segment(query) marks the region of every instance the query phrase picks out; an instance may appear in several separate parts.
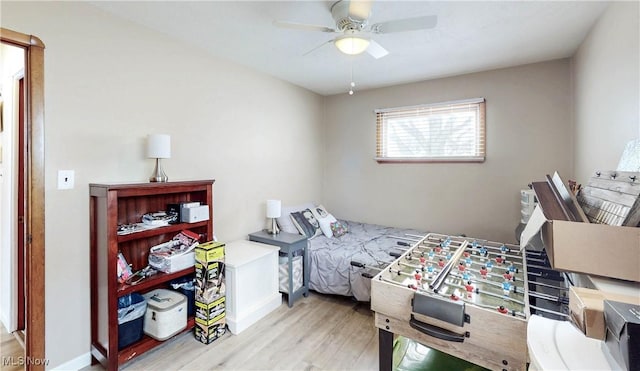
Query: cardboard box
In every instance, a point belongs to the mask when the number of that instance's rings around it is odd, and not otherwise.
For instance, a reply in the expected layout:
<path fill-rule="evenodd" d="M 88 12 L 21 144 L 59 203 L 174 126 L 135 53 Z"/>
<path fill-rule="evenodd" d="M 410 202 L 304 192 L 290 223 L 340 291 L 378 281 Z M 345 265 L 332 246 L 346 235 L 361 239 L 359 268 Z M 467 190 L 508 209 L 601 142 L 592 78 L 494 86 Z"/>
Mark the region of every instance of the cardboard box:
<path fill-rule="evenodd" d="M 198 301 L 197 300 L 195 304 L 196 308 L 196 318 L 199 318 L 205 321 L 209 321 L 218 317 L 226 312 L 226 299 L 224 296 L 211 303 L 203 303 Z"/>
<path fill-rule="evenodd" d="M 636 371 L 640 370 L 640 339 L 640 305 L 631 304 L 605 300 L 604 305 L 604 312 L 607 330 L 605 344 L 609 353 L 621 367 L 631 371 Z"/>
<path fill-rule="evenodd" d="M 640 228 L 589 223 L 552 220 L 547 219 L 539 205 L 536 206 L 533 213 L 521 235 L 521 247 L 525 247 L 531 238 L 541 232 L 544 246 L 552 267 L 557 270 L 577 272 L 640 282 Z"/>
<path fill-rule="evenodd" d="M 196 272 L 195 291 L 195 298 L 197 302 L 208 304 L 213 302 L 225 296 L 224 255 L 225 244 L 220 242 L 211 241 L 198 245 L 195 250 L 195 268 Z"/>
<path fill-rule="evenodd" d="M 588 337 L 600 340 L 605 340 L 606 330 L 604 314 L 604 300 L 612 300 L 640 305 L 640 297 L 604 292 L 604 291 L 585 288 L 571 286 L 569 294 L 569 303 L 570 315 L 573 323 Z"/>
<path fill-rule="evenodd" d="M 219 338 L 226 333 L 226 316 L 224 312 L 216 317 L 208 321 L 197 318 L 195 320 L 195 325 L 194 334 L 197 340 L 205 344 L 209 344 Z"/>

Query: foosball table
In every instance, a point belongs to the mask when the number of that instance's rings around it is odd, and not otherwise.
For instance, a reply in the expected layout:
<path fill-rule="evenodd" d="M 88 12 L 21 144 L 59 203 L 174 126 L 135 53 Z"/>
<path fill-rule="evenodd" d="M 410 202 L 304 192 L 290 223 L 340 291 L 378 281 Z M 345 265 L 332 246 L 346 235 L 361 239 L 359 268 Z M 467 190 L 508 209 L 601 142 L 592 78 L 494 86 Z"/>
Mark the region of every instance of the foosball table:
<path fill-rule="evenodd" d="M 527 342 L 527 320 L 531 314 L 538 314 L 557 319 L 568 319 L 568 285 L 560 273 L 552 271 L 543 252 L 521 251 L 520 246 L 466 237 L 432 233 L 415 239 L 404 253 L 373 277 L 371 284 L 371 308 L 375 313 L 375 325 L 379 328 L 380 370 L 392 370 L 393 334 L 410 338 L 427 346 L 487 368 L 497 370 L 526 370 L 528 361 Z"/>

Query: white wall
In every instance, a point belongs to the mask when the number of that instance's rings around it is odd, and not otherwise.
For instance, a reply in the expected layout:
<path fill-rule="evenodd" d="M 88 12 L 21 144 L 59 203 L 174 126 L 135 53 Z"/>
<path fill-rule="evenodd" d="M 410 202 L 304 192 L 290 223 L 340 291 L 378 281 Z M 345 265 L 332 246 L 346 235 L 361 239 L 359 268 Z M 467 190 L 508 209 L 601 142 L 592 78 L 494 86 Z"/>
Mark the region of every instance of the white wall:
<path fill-rule="evenodd" d="M 601 17 L 580 46 L 572 61 L 574 86 L 575 146 L 574 154 L 576 179 L 584 185 L 595 170 L 612 170 L 616 168 L 627 142 L 640 137 L 640 21 L 639 2 L 613 2 Z"/>
<path fill-rule="evenodd" d="M 571 177 L 571 109 L 569 61 L 567 59 L 359 92 L 352 96 L 344 94 L 327 97 L 326 103 L 323 199 L 328 210 L 339 218 L 445 233 L 464 233 L 471 236 L 507 242 L 515 240 L 515 229 L 520 219 L 519 191 L 533 181 L 544 181 L 546 175 L 558 171 L 565 177 Z M 487 158 L 485 163 L 415 164 L 379 164 L 374 161 L 375 152 L 376 128 L 374 109 L 449 101 L 476 97 L 486 97 Z"/>
<path fill-rule="evenodd" d="M 219 240 L 228 241 L 241 238 L 265 226 L 265 200 L 280 197 L 285 205 L 320 199 L 321 193 L 321 144 L 322 98 L 311 92 L 229 62 L 211 57 L 193 48 L 175 43 L 162 35 L 121 20 L 81 2 L 2 2 L 1 27 L 38 36 L 45 44 L 45 69 L 46 325 L 46 354 L 52 368 L 87 353 L 90 345 L 88 184 L 92 182 L 119 182 L 146 181 L 153 170 L 153 161 L 144 157 L 144 140 L 148 133 L 166 133 L 172 136 L 172 158 L 163 162 L 170 180 L 215 178 L 215 231 Z M 57 169 L 74 169 L 76 176 L 74 190 L 56 190 Z"/>
<path fill-rule="evenodd" d="M 8 331 L 15 331 L 17 327 L 17 319 L 15 315 L 17 304 L 13 299 L 17 294 L 17 287 L 16 280 L 11 279 L 16 273 L 17 253 L 16 249 L 17 241 L 16 231 L 17 227 L 17 189 L 16 185 L 17 177 L 17 157 L 13 155 L 17 140 L 17 131 L 14 126 L 14 119 L 18 116 L 15 108 L 15 94 L 16 87 L 15 78 L 22 76 L 24 72 L 24 62 L 25 58 L 24 49 L 1 43 L 0 48 L 0 82 L 3 104 L 2 114 L 3 118 L 3 130 L 0 134 L 0 145 L 2 149 L 0 168 L 0 275 L 1 279 L 0 288 L 0 319 Z M 12 182 L 13 177 L 16 181 Z"/>

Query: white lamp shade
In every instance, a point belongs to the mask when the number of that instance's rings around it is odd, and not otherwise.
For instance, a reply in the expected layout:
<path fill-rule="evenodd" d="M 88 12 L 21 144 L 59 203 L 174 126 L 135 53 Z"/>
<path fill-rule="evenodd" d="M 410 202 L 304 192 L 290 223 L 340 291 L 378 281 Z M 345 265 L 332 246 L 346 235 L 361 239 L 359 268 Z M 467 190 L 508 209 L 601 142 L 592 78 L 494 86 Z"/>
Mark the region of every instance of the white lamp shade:
<path fill-rule="evenodd" d="M 364 37 L 359 36 L 345 35 L 346 36 L 341 36 L 335 39 L 335 44 L 338 49 L 342 52 L 349 55 L 356 55 L 361 53 L 365 51 L 370 44 L 370 40 Z"/>
<path fill-rule="evenodd" d="M 267 200 L 267 210 L 266 214 L 267 218 L 277 218 L 281 216 L 281 201 L 279 200 Z"/>
<path fill-rule="evenodd" d="M 147 142 L 147 158 L 171 158 L 171 153 L 170 136 L 165 134 L 149 134 Z"/>

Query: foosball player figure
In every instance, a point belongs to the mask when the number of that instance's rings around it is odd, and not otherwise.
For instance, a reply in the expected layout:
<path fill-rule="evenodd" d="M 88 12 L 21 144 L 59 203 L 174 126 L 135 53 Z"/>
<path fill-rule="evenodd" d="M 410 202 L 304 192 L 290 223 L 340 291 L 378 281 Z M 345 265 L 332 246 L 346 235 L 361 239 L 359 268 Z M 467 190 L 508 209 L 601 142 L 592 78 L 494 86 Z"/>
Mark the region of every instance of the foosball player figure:
<path fill-rule="evenodd" d="M 480 270 L 480 273 L 482 277 L 486 279 L 486 277 L 488 273 L 488 271 L 486 266 L 482 266 Z"/>
<path fill-rule="evenodd" d="M 506 281 L 510 281 L 514 279 L 515 278 L 511 275 L 509 270 L 506 270 L 504 274 L 503 275 L 503 276 Z"/>
<path fill-rule="evenodd" d="M 460 263 L 459 261 L 458 270 L 461 272 L 465 271 L 466 267 L 464 263 L 464 262 L 461 261 Z"/>
<path fill-rule="evenodd" d="M 501 256 L 499 256 L 495 258 L 497 264 L 501 265 L 504 260 L 505 259 Z"/>
<path fill-rule="evenodd" d="M 430 263 L 427 268 L 427 273 L 429 278 L 432 278 L 434 272 L 434 268 Z"/>
<path fill-rule="evenodd" d="M 499 306 L 499 308 L 497 308 L 498 311 L 503 314 L 508 314 L 508 308 L 507 310 L 504 306 L 500 305 L 502 306 Z"/>
<path fill-rule="evenodd" d="M 474 288 L 471 283 L 471 281 L 467 281 L 465 288 L 467 292 L 467 297 L 470 298 L 471 298 L 472 294 L 474 290 Z"/>
<path fill-rule="evenodd" d="M 486 264 L 486 268 L 488 272 L 491 272 L 494 265 L 492 261 L 488 261 Z"/>
<path fill-rule="evenodd" d="M 439 259 L 438 264 L 440 268 L 441 266 L 441 268 L 445 266 L 445 263 L 443 259 L 441 259 L 443 258 Z"/>
<path fill-rule="evenodd" d="M 508 296 L 511 290 L 511 283 L 507 281 L 504 281 L 502 285 L 504 294 Z"/>

